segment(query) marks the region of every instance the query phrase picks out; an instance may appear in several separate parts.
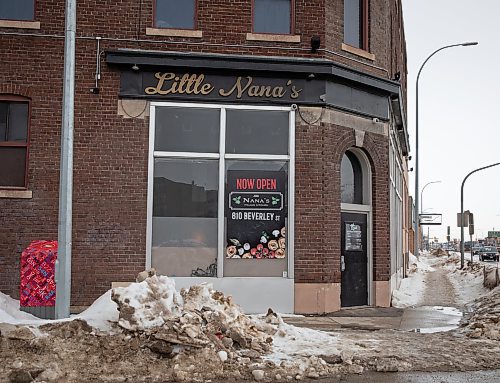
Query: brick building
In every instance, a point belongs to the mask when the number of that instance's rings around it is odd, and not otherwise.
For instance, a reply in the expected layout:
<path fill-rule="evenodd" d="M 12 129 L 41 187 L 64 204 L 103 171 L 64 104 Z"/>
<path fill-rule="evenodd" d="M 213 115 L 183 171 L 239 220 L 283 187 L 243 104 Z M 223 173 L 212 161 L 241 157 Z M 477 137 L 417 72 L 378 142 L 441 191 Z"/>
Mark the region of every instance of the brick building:
<path fill-rule="evenodd" d="M 178 287 L 204 280 L 229 293 L 249 311 L 262 311 L 270 307 L 282 312 L 317 313 L 333 311 L 346 306 L 372 305 L 387 306 L 402 274 L 409 236 L 406 113 L 406 56 L 401 1 L 339 0 L 155 0 L 111 2 L 79 0 L 77 5 L 72 264 L 71 306 L 86 306 L 116 282 L 132 281 L 137 273 L 151 266 L 175 279 Z M 0 243 L 0 291 L 18 297 L 20 252 L 33 240 L 57 238 L 64 46 L 64 0 L 34 0 L 16 3 L 0 0 Z"/>

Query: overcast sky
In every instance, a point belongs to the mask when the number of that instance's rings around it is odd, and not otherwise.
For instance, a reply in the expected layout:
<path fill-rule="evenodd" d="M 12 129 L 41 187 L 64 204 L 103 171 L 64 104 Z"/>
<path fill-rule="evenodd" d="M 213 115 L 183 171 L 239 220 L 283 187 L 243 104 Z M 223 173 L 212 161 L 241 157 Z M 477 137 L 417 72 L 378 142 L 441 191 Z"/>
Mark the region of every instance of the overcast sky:
<path fill-rule="evenodd" d="M 414 159 L 415 147 L 415 81 L 420 66 L 431 53 L 442 46 L 469 41 L 479 41 L 479 46 L 449 48 L 438 53 L 429 60 L 422 71 L 419 82 L 419 147 L 420 165 L 419 178 L 420 190 L 429 181 L 442 181 L 428 186 L 423 193 L 423 211 L 443 214 L 443 226 L 430 226 L 430 235 L 445 240 L 446 226 L 450 224 L 452 237 L 460 238 L 460 231 L 456 223 L 456 215 L 460 210 L 460 187 L 465 176 L 474 169 L 500 161 L 500 132 L 499 128 L 500 96 L 500 24 L 498 20 L 500 13 L 500 0 L 403 0 L 403 5 L 408 61 L 408 122 L 412 155 Z M 478 238 L 486 236 L 488 230 L 500 230 L 500 165 L 474 174 L 467 180 L 464 190 L 464 209 L 474 212 L 476 233 Z M 413 172 L 411 172 L 410 194 L 414 194 Z M 414 161 L 409 166 L 414 167 Z"/>

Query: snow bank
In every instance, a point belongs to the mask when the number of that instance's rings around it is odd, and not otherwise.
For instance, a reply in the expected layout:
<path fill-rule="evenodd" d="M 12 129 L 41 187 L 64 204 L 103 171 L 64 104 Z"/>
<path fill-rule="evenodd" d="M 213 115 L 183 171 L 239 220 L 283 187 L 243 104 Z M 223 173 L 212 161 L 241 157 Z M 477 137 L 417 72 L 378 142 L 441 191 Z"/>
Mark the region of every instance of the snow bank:
<path fill-rule="evenodd" d="M 20 311 L 20 304 L 18 300 L 15 300 L 9 296 L 0 292 L 0 323 L 20 324 L 26 321 L 34 321 L 38 320 L 38 318 L 28 313 Z"/>
<path fill-rule="evenodd" d="M 410 252 L 409 261 L 408 277 L 402 280 L 399 289 L 393 291 L 392 302 L 392 306 L 402 308 L 415 306 L 417 305 L 425 290 L 425 274 L 434 270 L 431 260 L 427 257 L 428 253 L 423 254 L 418 258 L 411 253 Z"/>
<path fill-rule="evenodd" d="M 474 311 L 469 315 L 467 320 L 463 324 L 463 330 L 470 338 L 486 338 L 494 340 L 500 340 L 500 285 L 490 292 L 476 300 L 473 305 Z"/>
<path fill-rule="evenodd" d="M 117 304 L 111 300 L 111 289 L 110 289 L 95 301 L 91 306 L 81 313 L 77 315 L 71 316 L 71 319 L 81 319 L 86 321 L 89 325 L 102 331 L 108 332 L 112 330 L 112 323 L 116 323 L 118 321 L 119 313 Z"/>

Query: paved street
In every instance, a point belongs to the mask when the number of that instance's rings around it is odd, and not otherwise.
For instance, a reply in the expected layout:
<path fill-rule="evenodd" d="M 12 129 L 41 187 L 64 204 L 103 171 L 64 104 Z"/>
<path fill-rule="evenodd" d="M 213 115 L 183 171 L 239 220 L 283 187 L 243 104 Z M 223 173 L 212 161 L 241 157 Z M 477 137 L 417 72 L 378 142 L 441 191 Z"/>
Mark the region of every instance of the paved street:
<path fill-rule="evenodd" d="M 324 380 L 323 383 L 359 383 L 363 382 L 378 383 L 496 383 L 500 382 L 500 370 L 496 370 L 492 371 L 457 372 L 444 372 L 422 373 L 418 372 L 412 373 L 378 373 L 366 374 L 358 376 L 351 376 L 346 378 L 334 380 Z"/>

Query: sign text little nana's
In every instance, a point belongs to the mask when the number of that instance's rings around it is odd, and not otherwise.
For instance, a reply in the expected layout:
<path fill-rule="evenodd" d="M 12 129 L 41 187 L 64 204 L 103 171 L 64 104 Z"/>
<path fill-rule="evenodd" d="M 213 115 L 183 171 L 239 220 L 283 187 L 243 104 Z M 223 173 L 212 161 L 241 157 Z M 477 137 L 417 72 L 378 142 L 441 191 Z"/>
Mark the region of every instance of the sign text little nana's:
<path fill-rule="evenodd" d="M 149 95 L 174 95 L 178 94 L 195 95 L 209 95 L 217 88 L 209 82 L 205 80 L 205 74 L 192 74 L 186 73 L 181 76 L 170 72 L 164 73 L 158 72 L 154 74 L 158 81 L 156 86 L 150 86 L 145 88 L 145 93 Z M 292 80 L 288 80 L 285 85 L 256 85 L 252 76 L 240 76 L 235 79 L 233 84 L 226 87 L 220 87 L 217 92 L 222 97 L 229 97 L 233 95 L 238 99 L 245 97 L 260 97 L 280 99 L 289 94 L 290 99 L 297 99 L 302 89 L 298 89 L 293 83 Z"/>

